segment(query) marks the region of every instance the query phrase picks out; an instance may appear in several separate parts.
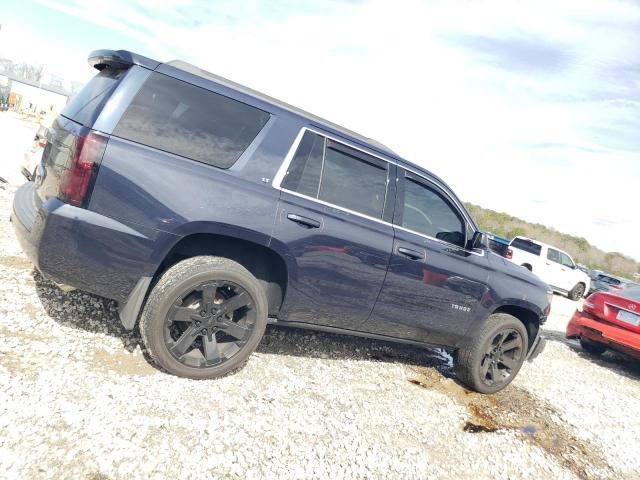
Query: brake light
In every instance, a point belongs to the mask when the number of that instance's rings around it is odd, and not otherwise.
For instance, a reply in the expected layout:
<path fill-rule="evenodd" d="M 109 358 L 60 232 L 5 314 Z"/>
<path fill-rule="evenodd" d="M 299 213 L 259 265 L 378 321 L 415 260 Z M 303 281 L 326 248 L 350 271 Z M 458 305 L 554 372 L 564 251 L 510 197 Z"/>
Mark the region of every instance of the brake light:
<path fill-rule="evenodd" d="M 42 148 L 44 148 L 46 146 L 47 142 L 46 138 L 42 138 L 37 141 L 38 146 Z"/>
<path fill-rule="evenodd" d="M 107 143 L 107 138 L 101 135 L 92 132 L 85 136 L 77 137 L 76 144 L 73 155 L 71 165 L 61 183 L 61 200 L 72 205 L 81 207 L 85 206 L 92 181 L 94 178 L 99 166 Z"/>
<path fill-rule="evenodd" d="M 513 255 L 513 250 L 511 248 L 507 248 L 505 255 L 506 258 L 508 259 L 512 259 Z"/>

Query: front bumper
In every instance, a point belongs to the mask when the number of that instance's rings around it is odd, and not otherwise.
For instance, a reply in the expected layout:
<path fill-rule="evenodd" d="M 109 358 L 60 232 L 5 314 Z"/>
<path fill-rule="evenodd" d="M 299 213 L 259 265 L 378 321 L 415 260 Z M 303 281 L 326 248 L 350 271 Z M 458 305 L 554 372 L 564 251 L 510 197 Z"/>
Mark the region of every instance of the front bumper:
<path fill-rule="evenodd" d="M 612 349 L 640 358 L 640 335 L 636 333 L 619 326 L 597 320 L 577 309 L 566 328 L 566 338 L 584 338 L 604 345 Z"/>

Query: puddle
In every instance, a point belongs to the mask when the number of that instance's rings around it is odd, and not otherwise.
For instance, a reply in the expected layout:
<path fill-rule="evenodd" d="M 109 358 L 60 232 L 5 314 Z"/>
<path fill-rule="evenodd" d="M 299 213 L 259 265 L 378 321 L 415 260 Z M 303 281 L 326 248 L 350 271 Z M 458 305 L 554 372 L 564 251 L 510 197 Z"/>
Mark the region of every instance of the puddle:
<path fill-rule="evenodd" d="M 113 354 L 102 349 L 96 349 L 93 356 L 93 360 L 89 363 L 95 369 L 108 372 L 111 371 L 122 374 L 128 375 L 141 376 L 154 375 L 159 372 L 147 362 L 142 355 L 127 355 L 121 352 Z"/>
<path fill-rule="evenodd" d="M 415 367 L 408 381 L 415 385 L 444 393 L 465 407 L 470 417 L 463 427 L 463 431 L 473 434 L 484 435 L 506 430 L 518 431 L 526 441 L 542 449 L 554 458 L 558 463 L 581 479 L 616 478 L 613 470 L 594 445 L 575 436 L 570 425 L 565 424 L 551 404 L 529 393 L 514 386 L 510 386 L 505 390 L 493 395 L 482 395 L 465 389 L 450 378 L 446 378 L 434 368 Z"/>

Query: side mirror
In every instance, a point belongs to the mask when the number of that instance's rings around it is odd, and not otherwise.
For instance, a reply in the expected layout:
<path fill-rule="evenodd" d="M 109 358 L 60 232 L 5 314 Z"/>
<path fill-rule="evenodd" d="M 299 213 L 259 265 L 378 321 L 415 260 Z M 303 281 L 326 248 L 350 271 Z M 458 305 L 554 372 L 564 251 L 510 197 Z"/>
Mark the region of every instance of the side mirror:
<path fill-rule="evenodd" d="M 485 233 L 480 231 L 476 231 L 473 236 L 471 240 L 471 250 L 489 250 L 489 241 L 488 237 Z"/>

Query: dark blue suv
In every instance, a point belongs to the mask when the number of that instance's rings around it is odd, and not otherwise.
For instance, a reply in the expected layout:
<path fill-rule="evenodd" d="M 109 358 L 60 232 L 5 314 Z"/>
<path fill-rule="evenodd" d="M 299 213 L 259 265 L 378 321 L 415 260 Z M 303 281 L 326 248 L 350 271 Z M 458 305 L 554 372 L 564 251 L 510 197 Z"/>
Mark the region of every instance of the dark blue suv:
<path fill-rule="evenodd" d="M 383 145 L 279 101 L 180 61 L 162 63 L 125 51 L 93 51 L 88 62 L 100 72 L 72 99 L 48 131 L 46 146 L 34 179 L 20 188 L 15 195 L 12 219 L 23 249 L 42 274 L 57 283 L 79 288 L 118 301 L 122 325 L 132 330 L 137 324 L 151 359 L 169 373 L 192 378 L 215 378 L 240 368 L 261 341 L 267 322 L 422 345 L 441 345 L 454 353 L 456 375 L 468 386 L 485 394 L 500 390 L 512 380 L 526 358 L 532 358 L 542 347 L 540 328 L 550 311 L 550 288 L 531 273 L 488 251 L 486 239 L 457 197 L 441 179 L 399 157 Z"/>

